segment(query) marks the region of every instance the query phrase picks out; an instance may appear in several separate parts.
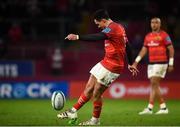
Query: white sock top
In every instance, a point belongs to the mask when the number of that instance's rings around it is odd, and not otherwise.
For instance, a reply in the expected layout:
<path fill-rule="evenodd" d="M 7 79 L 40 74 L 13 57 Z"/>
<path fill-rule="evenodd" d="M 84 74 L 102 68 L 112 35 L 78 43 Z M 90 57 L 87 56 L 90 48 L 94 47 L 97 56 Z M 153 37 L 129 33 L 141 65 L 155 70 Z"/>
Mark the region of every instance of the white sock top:
<path fill-rule="evenodd" d="M 166 104 L 165 103 L 163 103 L 161 104 L 160 105 L 161 110 L 162 108 L 166 108 Z"/>
<path fill-rule="evenodd" d="M 148 108 L 153 109 L 153 107 L 154 105 L 149 103 L 148 106 Z"/>
<path fill-rule="evenodd" d="M 77 111 L 78 110 L 73 107 L 70 109 L 74 112 L 75 112 Z"/>
<path fill-rule="evenodd" d="M 100 118 L 92 117 L 91 120 L 96 122 L 100 120 Z"/>

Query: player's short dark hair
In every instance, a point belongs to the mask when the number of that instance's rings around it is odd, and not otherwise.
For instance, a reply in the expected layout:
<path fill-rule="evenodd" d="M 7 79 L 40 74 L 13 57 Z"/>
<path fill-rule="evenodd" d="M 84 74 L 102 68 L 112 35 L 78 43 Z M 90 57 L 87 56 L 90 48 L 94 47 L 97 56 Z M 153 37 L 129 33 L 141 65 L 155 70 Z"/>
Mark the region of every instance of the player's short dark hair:
<path fill-rule="evenodd" d="M 98 10 L 94 13 L 93 17 L 95 17 L 93 18 L 99 21 L 103 19 L 108 19 L 106 20 L 110 19 L 109 15 L 107 11 L 108 10 L 102 9 Z"/>

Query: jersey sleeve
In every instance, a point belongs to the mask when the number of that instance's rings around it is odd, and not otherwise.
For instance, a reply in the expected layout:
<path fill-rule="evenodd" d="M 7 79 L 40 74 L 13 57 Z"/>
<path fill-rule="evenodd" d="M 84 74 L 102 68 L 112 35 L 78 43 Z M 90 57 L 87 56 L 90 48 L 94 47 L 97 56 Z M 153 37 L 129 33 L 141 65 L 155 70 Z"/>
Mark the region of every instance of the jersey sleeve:
<path fill-rule="evenodd" d="M 164 44 L 167 46 L 172 44 L 172 42 L 170 37 L 166 32 L 164 40 Z"/>

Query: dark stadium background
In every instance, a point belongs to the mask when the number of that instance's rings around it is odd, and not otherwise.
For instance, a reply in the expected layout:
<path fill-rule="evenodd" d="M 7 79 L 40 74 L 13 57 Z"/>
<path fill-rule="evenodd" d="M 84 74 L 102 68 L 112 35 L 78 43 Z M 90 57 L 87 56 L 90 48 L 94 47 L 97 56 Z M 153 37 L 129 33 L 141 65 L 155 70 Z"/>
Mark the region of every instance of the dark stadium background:
<path fill-rule="evenodd" d="M 1 105 L 13 100 L 14 101 L 21 99 L 27 100 L 38 99 L 49 100 L 53 91 L 58 90 L 62 90 L 65 94 L 67 98 L 77 98 L 82 90 L 89 76 L 89 70 L 98 62 L 102 59 L 104 51 L 103 42 L 92 42 L 68 41 L 64 40 L 67 34 L 72 33 L 82 34 L 100 32 L 93 23 L 92 14 L 95 10 L 103 8 L 107 9 L 112 19 L 124 25 L 125 26 L 128 38 L 133 48 L 133 53 L 135 57 L 140 50 L 143 43 L 144 37 L 150 30 L 150 19 L 156 16 L 161 18 L 162 22 L 162 28 L 167 31 L 171 38 L 175 49 L 175 68 L 174 72 L 168 73 L 162 84 L 164 95 L 167 100 L 179 100 L 180 98 L 179 88 L 180 90 L 180 78 L 179 74 L 180 68 L 180 15 L 180 1 L 178 0 L 169 1 L 147 0 L 64 0 L 0 0 L 0 115 L 2 111 Z M 124 72 L 113 86 L 114 91 L 110 88 L 105 94 L 105 98 L 116 98 L 120 100 L 133 99 L 144 99 L 144 107 L 148 98 L 149 86 L 146 71 L 146 67 L 148 60 L 146 56 L 141 62 L 139 66 L 140 72 L 137 77 L 132 77 L 126 68 Z M 21 124 L 24 125 L 30 125 L 28 124 Z"/>

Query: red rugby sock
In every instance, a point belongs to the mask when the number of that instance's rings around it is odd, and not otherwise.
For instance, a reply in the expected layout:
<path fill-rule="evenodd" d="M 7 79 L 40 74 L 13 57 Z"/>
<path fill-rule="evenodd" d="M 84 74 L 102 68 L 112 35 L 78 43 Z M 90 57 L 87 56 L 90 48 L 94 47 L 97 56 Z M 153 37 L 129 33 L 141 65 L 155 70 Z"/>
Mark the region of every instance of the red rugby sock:
<path fill-rule="evenodd" d="M 85 93 L 82 93 L 77 102 L 73 107 L 77 110 L 79 110 L 85 103 L 89 101 L 90 98 L 88 98 L 83 94 Z"/>
<path fill-rule="evenodd" d="M 98 118 L 100 117 L 102 106 L 102 101 L 94 101 L 93 104 L 94 108 L 93 106 L 93 117 Z"/>

